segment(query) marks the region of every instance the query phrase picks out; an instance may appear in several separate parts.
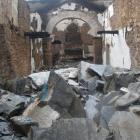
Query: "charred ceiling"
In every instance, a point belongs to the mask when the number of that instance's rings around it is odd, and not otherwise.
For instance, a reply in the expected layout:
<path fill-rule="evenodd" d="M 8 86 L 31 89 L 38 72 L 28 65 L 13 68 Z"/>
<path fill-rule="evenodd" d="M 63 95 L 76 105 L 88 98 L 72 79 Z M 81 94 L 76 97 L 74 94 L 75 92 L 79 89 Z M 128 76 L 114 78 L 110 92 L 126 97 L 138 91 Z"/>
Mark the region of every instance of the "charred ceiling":
<path fill-rule="evenodd" d="M 28 1 L 29 4 L 32 12 L 44 13 L 51 11 L 53 9 L 57 8 L 62 5 L 69 2 L 69 3 L 73 2 L 79 4 L 84 7 L 86 7 L 90 10 L 93 10 L 97 12 L 104 12 L 107 6 L 107 4 L 110 4 L 112 0 L 106 4 L 103 2 L 97 2 L 97 1 L 95 2 L 94 0 L 90 1 L 92 0 L 88 1 L 90 0 L 31 0 L 33 1 Z M 36 6 L 36 8 L 35 10 L 34 8 L 35 8 L 34 5 L 37 3 L 39 5 L 43 5 L 41 6 Z M 32 6 L 33 7 L 34 7 L 33 9 Z"/>

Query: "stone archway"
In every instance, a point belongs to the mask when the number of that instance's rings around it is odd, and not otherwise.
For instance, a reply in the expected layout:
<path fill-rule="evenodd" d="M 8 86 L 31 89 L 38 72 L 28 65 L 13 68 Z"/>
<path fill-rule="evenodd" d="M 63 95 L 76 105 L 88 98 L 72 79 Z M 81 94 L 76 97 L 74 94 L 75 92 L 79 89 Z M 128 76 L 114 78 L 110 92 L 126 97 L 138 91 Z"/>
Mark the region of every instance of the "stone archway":
<path fill-rule="evenodd" d="M 47 32 L 52 33 L 54 27 L 61 21 L 65 19 L 71 18 L 78 19 L 82 20 L 89 24 L 89 25 L 91 28 L 90 32 L 88 33 L 95 37 L 97 36 L 97 31 L 102 30 L 102 27 L 98 20 L 97 14 L 96 12 L 92 13 L 94 12 L 90 13 L 86 13 L 77 11 L 64 11 L 62 12 L 57 15 L 56 15 L 50 19 L 47 25 L 46 30 Z"/>
<path fill-rule="evenodd" d="M 97 37 L 98 35 L 97 36 L 97 31 L 102 30 L 102 27 L 98 20 L 97 13 L 92 11 L 91 13 L 89 12 L 85 12 L 87 13 L 80 11 L 63 11 L 59 13 L 58 14 L 58 15 L 53 16 L 49 21 L 46 27 L 46 31 L 50 33 L 51 34 L 53 34 L 53 30 L 56 26 L 58 24 L 62 21 L 66 19 L 76 19 L 81 20 L 88 24 L 90 28 L 89 32 L 87 33 L 93 37 Z M 44 64 L 46 60 L 48 65 L 48 62 L 47 61 L 50 60 L 49 62 L 49 65 L 52 65 L 53 63 L 52 59 L 53 57 L 53 53 L 52 53 L 53 51 L 51 45 L 50 47 L 51 43 L 48 44 L 50 44 L 49 47 L 47 42 L 46 45 L 44 45 L 43 49 L 46 59 L 44 59 Z M 46 53 L 47 51 L 47 55 Z"/>

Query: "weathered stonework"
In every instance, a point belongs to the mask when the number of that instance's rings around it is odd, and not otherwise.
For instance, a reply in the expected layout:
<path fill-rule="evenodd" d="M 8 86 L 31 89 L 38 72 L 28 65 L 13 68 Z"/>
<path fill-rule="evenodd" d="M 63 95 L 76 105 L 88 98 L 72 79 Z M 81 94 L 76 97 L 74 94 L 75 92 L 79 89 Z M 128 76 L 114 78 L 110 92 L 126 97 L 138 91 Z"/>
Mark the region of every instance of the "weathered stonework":
<path fill-rule="evenodd" d="M 31 61 L 30 41 L 28 37 L 24 37 L 24 31 L 28 31 L 27 32 L 31 29 L 30 28 L 29 8 L 27 4 L 24 0 L 17 0 L 19 1 L 14 0 L 10 1 L 3 1 L 1 0 L 0 3 L 1 4 L 0 7 L 2 11 L 3 11 L 5 15 L 3 17 L 7 18 L 3 20 L 0 23 L 0 31 L 1 35 L 0 40 L 0 45 L 1 49 L 0 50 L 0 54 L 2 54 L 2 56 L 0 60 L 1 66 L 0 72 L 1 72 L 0 78 L 0 82 L 4 82 L 11 79 L 18 77 L 28 76 L 29 75 L 31 71 L 31 67 L 29 62 Z M 8 13 L 9 8 L 7 9 L 4 7 L 2 6 L 5 5 L 7 6 L 5 7 L 9 7 L 14 10 L 11 11 L 13 12 Z M 7 11 L 7 12 L 5 11 L 6 9 Z"/>

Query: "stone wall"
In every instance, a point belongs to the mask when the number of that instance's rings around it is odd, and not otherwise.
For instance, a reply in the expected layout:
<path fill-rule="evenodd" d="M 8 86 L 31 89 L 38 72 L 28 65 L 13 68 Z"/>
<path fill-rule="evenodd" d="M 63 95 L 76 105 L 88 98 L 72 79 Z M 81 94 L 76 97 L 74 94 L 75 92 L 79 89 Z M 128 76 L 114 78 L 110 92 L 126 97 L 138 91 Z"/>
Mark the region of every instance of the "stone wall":
<path fill-rule="evenodd" d="M 28 76 L 31 72 L 31 67 L 29 62 L 31 62 L 30 42 L 28 37 L 24 37 L 24 31 L 28 31 L 31 29 L 30 28 L 29 8 L 27 4 L 24 0 L 0 0 L 0 8 L 2 16 L 0 15 L 1 18 L 0 23 L 0 54 L 2 54 L 0 58 L 1 67 L 0 72 L 0 82 L 4 82 L 11 79 L 18 77 Z"/>
<path fill-rule="evenodd" d="M 139 18 L 140 10 L 140 5 L 139 0 L 132 0 L 134 1 L 126 0 L 115 0 L 115 1 L 108 9 L 104 14 L 104 24 L 105 30 L 119 30 L 119 35 L 105 35 L 104 38 L 104 64 L 105 62 L 107 57 L 105 56 L 107 52 L 106 51 L 107 46 L 109 45 L 109 51 L 108 49 L 110 56 L 109 55 L 110 60 L 110 64 L 114 66 L 129 68 L 140 70 L 140 59 L 139 55 L 140 51 L 140 16 Z"/>

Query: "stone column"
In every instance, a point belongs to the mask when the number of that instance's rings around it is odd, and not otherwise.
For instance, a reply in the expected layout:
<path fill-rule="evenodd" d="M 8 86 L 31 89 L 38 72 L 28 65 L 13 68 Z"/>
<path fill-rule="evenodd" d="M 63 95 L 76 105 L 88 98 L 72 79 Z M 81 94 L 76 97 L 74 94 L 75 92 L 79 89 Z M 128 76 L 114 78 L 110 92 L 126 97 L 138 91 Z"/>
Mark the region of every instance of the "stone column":
<path fill-rule="evenodd" d="M 44 38 L 43 41 L 43 57 L 44 65 L 51 66 L 53 65 L 52 58 L 52 38 Z"/>
<path fill-rule="evenodd" d="M 60 58 L 61 60 L 65 59 L 65 52 L 64 48 L 66 48 L 62 45 L 64 44 L 61 44 L 60 54 Z"/>
<path fill-rule="evenodd" d="M 94 53 L 93 57 L 94 55 L 94 64 L 102 64 L 103 63 L 102 56 L 102 38 L 100 37 L 94 37 L 93 40 Z"/>

